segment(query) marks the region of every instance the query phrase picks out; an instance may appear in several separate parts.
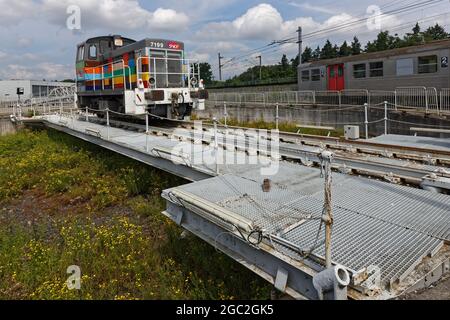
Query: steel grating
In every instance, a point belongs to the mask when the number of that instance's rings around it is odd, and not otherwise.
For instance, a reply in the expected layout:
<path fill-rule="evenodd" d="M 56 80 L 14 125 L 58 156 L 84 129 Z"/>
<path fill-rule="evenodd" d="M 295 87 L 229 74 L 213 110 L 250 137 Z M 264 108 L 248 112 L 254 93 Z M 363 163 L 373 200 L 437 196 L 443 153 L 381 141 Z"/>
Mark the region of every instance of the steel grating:
<path fill-rule="evenodd" d="M 335 220 L 333 234 L 333 260 L 355 271 L 371 265 L 377 265 L 381 270 L 382 282 L 387 285 L 404 278 L 424 257 L 433 253 L 443 245 L 443 239 L 449 241 L 450 211 L 450 197 L 425 191 L 357 177 L 333 174 L 333 209 Z M 262 191 L 261 184 L 263 179 L 258 170 L 250 170 L 244 173 L 242 177 L 227 175 L 179 187 L 182 190 L 216 204 L 250 220 L 269 233 L 278 235 L 303 250 L 307 250 L 317 243 L 314 254 L 320 257 L 324 256 L 323 231 L 316 242 L 323 201 L 323 182 L 317 169 L 296 166 L 288 163 L 283 163 L 278 174 L 272 177 L 272 190 L 267 193 Z M 305 221 L 299 224 L 305 217 Z"/>
<path fill-rule="evenodd" d="M 378 137 L 373 138 L 368 141 L 372 142 L 379 143 L 391 145 L 420 148 L 435 150 L 445 151 L 450 152 L 450 143 L 449 139 L 439 138 L 424 137 L 418 136 L 410 136 L 396 135 L 390 134 L 388 135 L 382 135 Z"/>

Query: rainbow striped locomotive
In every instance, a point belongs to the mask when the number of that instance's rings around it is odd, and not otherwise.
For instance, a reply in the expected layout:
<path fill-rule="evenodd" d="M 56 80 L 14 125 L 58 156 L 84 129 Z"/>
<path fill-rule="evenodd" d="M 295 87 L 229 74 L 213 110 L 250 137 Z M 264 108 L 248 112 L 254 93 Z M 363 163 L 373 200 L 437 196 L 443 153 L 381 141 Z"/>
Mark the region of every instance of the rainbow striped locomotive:
<path fill-rule="evenodd" d="M 190 116 L 193 108 L 203 109 L 207 93 L 203 86 L 200 76 L 199 64 L 191 62 L 185 59 L 184 44 L 176 41 L 157 39 L 146 39 L 138 41 L 116 35 L 112 36 L 104 36 L 92 38 L 78 45 L 76 61 L 77 101 L 79 108 L 90 108 L 98 111 L 99 116 L 103 115 L 106 109 L 129 115 L 142 115 L 148 112 L 152 115 L 174 119 L 183 119 Z"/>

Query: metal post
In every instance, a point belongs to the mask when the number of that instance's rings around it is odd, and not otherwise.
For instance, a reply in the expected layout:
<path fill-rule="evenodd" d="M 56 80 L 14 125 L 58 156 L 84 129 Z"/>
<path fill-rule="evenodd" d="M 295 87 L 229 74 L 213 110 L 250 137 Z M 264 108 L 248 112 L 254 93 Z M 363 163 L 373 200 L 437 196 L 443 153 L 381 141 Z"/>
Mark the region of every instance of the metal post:
<path fill-rule="evenodd" d="M 216 174 L 219 175 L 219 171 L 218 156 L 218 149 L 217 126 L 217 120 L 215 117 L 212 119 L 214 123 L 214 145 L 216 165 Z"/>
<path fill-rule="evenodd" d="M 75 129 L 74 123 L 74 119 L 73 110 L 71 107 L 70 112 L 71 119 L 72 125 L 72 129 Z"/>
<path fill-rule="evenodd" d="M 109 112 L 109 108 L 106 108 L 106 113 L 107 129 L 107 140 L 111 139 L 110 138 L 110 127 Z"/>
<path fill-rule="evenodd" d="M 88 122 L 89 121 L 88 116 L 88 107 L 86 107 L 86 122 Z"/>
<path fill-rule="evenodd" d="M 279 105 L 277 102 L 276 107 L 276 113 L 275 117 L 276 125 L 276 130 L 280 129 L 279 128 Z"/>
<path fill-rule="evenodd" d="M 325 150 L 321 154 L 322 168 L 324 175 L 325 180 L 324 195 L 324 204 L 322 216 L 322 220 L 325 225 L 325 257 L 326 267 L 329 268 L 332 266 L 331 243 L 332 230 L 333 220 L 331 195 L 332 183 L 331 164 L 333 156 L 333 153 Z"/>
<path fill-rule="evenodd" d="M 387 135 L 388 133 L 388 113 L 387 106 L 388 102 L 386 101 L 384 101 L 385 117 L 384 116 L 385 127 L 384 134 Z"/>
<path fill-rule="evenodd" d="M 299 61 L 299 65 L 303 64 L 302 63 L 302 29 L 299 25 L 297 32 L 298 32 L 298 51 Z"/>
<path fill-rule="evenodd" d="M 146 112 L 146 120 L 145 118 L 146 126 L 146 151 L 148 154 L 149 150 L 148 142 L 149 126 L 149 118 L 148 109 Z"/>
<path fill-rule="evenodd" d="M 368 104 L 366 103 L 364 104 L 365 114 L 365 138 L 367 139 L 369 138 L 368 131 Z"/>
<path fill-rule="evenodd" d="M 227 109 L 227 105 L 225 101 L 224 104 L 224 115 L 225 127 L 227 127 L 227 116 L 228 118 Z"/>

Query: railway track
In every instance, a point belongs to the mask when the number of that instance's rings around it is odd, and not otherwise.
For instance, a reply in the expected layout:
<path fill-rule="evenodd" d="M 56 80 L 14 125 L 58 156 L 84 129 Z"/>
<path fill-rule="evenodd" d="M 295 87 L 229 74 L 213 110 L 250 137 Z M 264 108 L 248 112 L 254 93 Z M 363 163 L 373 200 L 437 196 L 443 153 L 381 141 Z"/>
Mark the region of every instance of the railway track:
<path fill-rule="evenodd" d="M 320 150 L 327 148 L 334 151 L 333 169 L 342 173 L 366 176 L 383 180 L 393 183 L 417 186 L 439 192 L 450 193 L 450 173 L 447 169 L 450 162 L 446 152 L 435 150 L 387 145 L 362 141 L 347 141 L 337 138 L 323 137 L 281 132 L 280 137 L 279 149 L 275 151 L 260 148 L 262 140 L 271 140 L 270 136 L 262 134 L 258 136 L 242 134 L 242 130 L 249 128 L 219 126 L 217 135 L 219 147 L 226 149 L 245 152 L 250 155 L 264 155 L 294 162 L 298 162 L 306 166 L 320 166 L 321 160 L 319 156 Z M 194 134 L 194 123 L 185 121 L 167 121 L 159 121 L 157 126 L 153 125 L 148 127 L 149 134 L 198 143 L 198 136 Z M 142 132 L 146 131 L 146 124 L 110 119 L 110 126 Z M 214 142 L 214 130 L 211 124 L 203 125 L 202 143 L 208 145 Z M 105 125 L 107 120 L 93 116 L 88 118 L 90 122 Z M 82 116 L 78 119 L 85 121 L 86 117 Z M 234 135 L 234 139 L 227 139 L 230 135 Z M 176 130 L 181 127 L 186 130 Z"/>

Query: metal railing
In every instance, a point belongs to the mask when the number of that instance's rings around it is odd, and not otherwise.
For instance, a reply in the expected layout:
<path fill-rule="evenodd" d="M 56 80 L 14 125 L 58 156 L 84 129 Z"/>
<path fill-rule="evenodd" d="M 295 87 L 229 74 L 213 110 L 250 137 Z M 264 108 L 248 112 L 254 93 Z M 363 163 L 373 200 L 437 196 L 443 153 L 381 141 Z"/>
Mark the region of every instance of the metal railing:
<path fill-rule="evenodd" d="M 424 87 L 400 87 L 393 91 L 374 90 L 372 91 L 361 89 L 353 90 L 331 91 L 291 91 L 269 92 L 236 92 L 210 93 L 210 100 L 216 105 L 221 105 L 222 102 L 242 106 L 251 104 L 264 106 L 276 103 L 282 105 L 316 105 L 340 107 L 363 105 L 367 103 L 369 107 L 380 105 L 387 101 L 390 109 L 414 109 L 430 113 L 450 113 L 450 89 L 443 89 L 439 92 L 436 88 Z"/>
<path fill-rule="evenodd" d="M 440 92 L 440 111 L 444 113 L 450 113 L 450 88 L 445 88 L 447 89 L 442 89 Z"/>
<path fill-rule="evenodd" d="M 136 61 L 136 70 L 137 78 L 140 79 L 142 75 L 146 75 L 149 80 L 153 78 L 151 85 L 150 85 L 153 89 L 162 88 L 178 87 L 197 88 L 200 80 L 200 64 L 196 61 L 185 59 L 172 58 L 160 57 L 162 58 L 148 56 L 139 57 Z M 179 62 L 179 66 L 174 66 L 178 69 L 182 72 L 169 72 L 169 62 Z M 142 62 L 148 59 L 149 71 L 142 71 Z M 176 78 L 180 81 L 172 81 L 172 78 Z M 177 86 L 171 86 L 172 83 Z M 159 71 L 162 67 L 163 71 Z M 159 63 L 156 62 L 163 62 L 163 64 Z M 158 85 L 162 83 L 162 86 Z"/>

